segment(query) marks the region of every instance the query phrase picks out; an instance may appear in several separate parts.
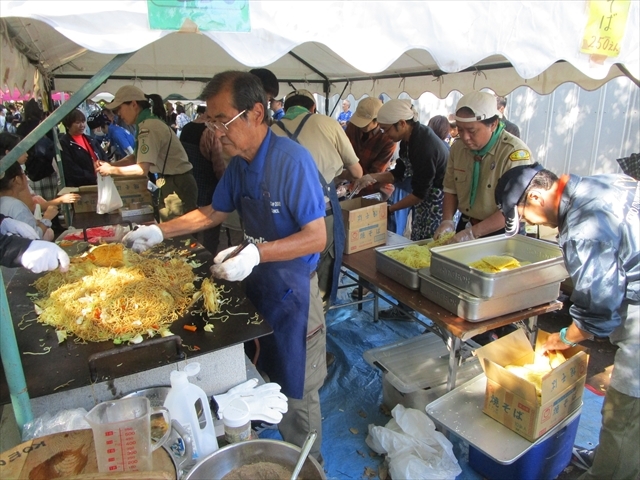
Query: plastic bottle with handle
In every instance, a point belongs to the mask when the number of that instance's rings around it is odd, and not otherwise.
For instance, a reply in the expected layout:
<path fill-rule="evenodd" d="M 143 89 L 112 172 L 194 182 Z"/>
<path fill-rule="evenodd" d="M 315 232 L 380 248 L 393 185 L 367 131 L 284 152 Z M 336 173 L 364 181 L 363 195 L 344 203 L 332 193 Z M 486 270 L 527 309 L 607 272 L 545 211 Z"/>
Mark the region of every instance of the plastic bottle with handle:
<path fill-rule="evenodd" d="M 191 436 L 193 448 L 193 459 L 203 458 L 218 449 L 218 445 L 213 422 L 206 393 L 198 386 L 188 381 L 188 377 L 197 375 L 200 370 L 200 363 L 194 362 L 189 364 L 181 371 L 172 371 L 170 376 L 171 388 L 165 400 L 164 405 L 169 411 L 172 419 L 177 420 Z M 204 417 L 204 422 L 202 425 L 197 414 L 200 409 Z"/>

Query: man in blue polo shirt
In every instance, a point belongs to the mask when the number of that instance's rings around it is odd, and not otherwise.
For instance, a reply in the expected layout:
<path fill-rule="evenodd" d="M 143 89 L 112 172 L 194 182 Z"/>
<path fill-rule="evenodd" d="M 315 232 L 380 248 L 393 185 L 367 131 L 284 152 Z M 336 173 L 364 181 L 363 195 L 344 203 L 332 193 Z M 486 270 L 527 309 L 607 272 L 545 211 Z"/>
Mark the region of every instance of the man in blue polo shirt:
<path fill-rule="evenodd" d="M 122 159 L 128 155 L 133 154 L 135 142 L 134 136 L 127 130 L 115 124 L 112 124 L 104 112 L 101 111 L 89 116 L 87 123 L 92 132 L 101 140 L 105 140 L 109 141 L 111 151 L 107 153 L 110 157 L 111 152 L 115 151 L 116 160 Z"/>
<path fill-rule="evenodd" d="M 301 446 L 310 430 L 317 429 L 318 435 L 310 454 L 321 461 L 321 415 L 318 391 L 326 375 L 326 337 L 323 311 L 316 272 L 319 255 L 326 243 L 324 198 L 313 157 L 305 148 L 285 137 L 278 137 L 268 129 L 267 97 L 258 78 L 247 72 L 227 71 L 216 75 L 203 90 L 202 97 L 207 101 L 208 128 L 213 129 L 227 154 L 233 157 L 215 190 L 211 204 L 159 225 L 144 226 L 126 236 L 122 242 L 141 252 L 166 238 L 195 232 L 221 224 L 230 212 L 237 210 L 242 220 L 244 236 L 250 243 L 234 258 L 224 261 L 233 248 L 222 251 L 214 258 L 213 276 L 232 281 L 244 281 L 247 295 L 274 330 L 273 334 L 260 339 L 261 349 L 258 367 L 268 375 L 270 381 L 280 384 L 289 401 L 289 409 L 278 426 L 285 441 Z"/>

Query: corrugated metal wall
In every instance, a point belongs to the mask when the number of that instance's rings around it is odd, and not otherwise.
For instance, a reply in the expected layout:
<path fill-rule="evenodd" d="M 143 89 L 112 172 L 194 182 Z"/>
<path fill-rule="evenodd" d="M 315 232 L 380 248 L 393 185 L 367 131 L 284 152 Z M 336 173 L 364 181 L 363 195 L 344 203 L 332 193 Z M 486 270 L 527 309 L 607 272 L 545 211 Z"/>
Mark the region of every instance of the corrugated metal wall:
<path fill-rule="evenodd" d="M 596 91 L 586 91 L 574 84 L 563 84 L 551 94 L 543 96 L 526 87 L 519 87 L 507 97 L 507 118 L 520 127 L 521 137 L 531 149 L 535 159 L 557 174 L 570 173 L 581 175 L 592 175 L 602 173 L 622 173 L 615 159 L 640 152 L 640 88 L 624 76 L 611 81 Z M 452 114 L 461 95 L 455 91 L 444 99 L 440 99 L 431 94 L 423 94 L 415 103 L 420 113 L 421 121 L 426 124 L 431 116 Z M 352 111 L 356 110 L 357 100 L 349 96 Z M 319 98 L 318 110 L 324 113 L 324 100 Z M 330 101 L 330 111 L 339 99 L 335 95 Z M 339 104 L 334 113 L 335 118 L 341 111 Z M 409 98 L 405 93 L 398 98 Z"/>

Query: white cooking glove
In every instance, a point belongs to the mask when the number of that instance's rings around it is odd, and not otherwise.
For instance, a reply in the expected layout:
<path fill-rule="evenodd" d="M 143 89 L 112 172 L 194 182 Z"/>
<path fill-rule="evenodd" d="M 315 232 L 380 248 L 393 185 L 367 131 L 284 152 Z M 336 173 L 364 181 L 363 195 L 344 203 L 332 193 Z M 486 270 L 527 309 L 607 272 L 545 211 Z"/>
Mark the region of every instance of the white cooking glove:
<path fill-rule="evenodd" d="M 352 193 L 354 195 L 358 194 L 364 188 L 377 183 L 377 180 L 369 174 L 365 174 L 360 178 L 355 181 L 353 186 Z"/>
<path fill-rule="evenodd" d="M 122 238 L 122 243 L 126 246 L 132 248 L 135 252 L 140 253 L 162 242 L 164 238 L 161 229 L 156 225 L 151 225 L 147 226 L 140 226 L 135 230 L 128 233 Z"/>
<path fill-rule="evenodd" d="M 465 242 L 470 241 L 475 239 L 475 237 L 471 228 L 472 227 L 467 227 L 467 228 L 459 232 L 451 238 L 447 244 L 452 244 Z"/>
<path fill-rule="evenodd" d="M 455 223 L 451 220 L 443 220 L 439 226 L 436 230 L 433 237 L 435 241 L 447 233 L 455 233 Z"/>
<path fill-rule="evenodd" d="M 0 224 L 0 233 L 6 235 L 16 235 L 25 238 L 33 240 L 38 240 L 39 236 L 35 230 L 29 225 L 21 221 L 16 220 L 12 218 L 5 217 Z"/>
<path fill-rule="evenodd" d="M 22 255 L 21 260 L 21 265 L 35 273 L 39 273 L 46 271 L 55 270 L 59 266 L 61 272 L 66 272 L 69 268 L 70 260 L 66 252 L 65 252 L 54 243 L 46 241 L 34 240 Z"/>
<path fill-rule="evenodd" d="M 246 402 L 249 407 L 250 415 L 251 420 L 257 420 L 275 424 L 279 423 L 282 419 L 283 414 L 287 412 L 288 408 L 288 404 L 287 397 L 280 392 L 281 387 L 276 383 L 266 383 L 257 387 L 258 380 L 254 378 L 247 381 L 231 389 L 225 394 L 217 395 L 213 397 L 218 405 L 218 413 L 222 418 L 224 415 L 224 410 L 235 398 L 240 398 Z"/>
<path fill-rule="evenodd" d="M 214 259 L 214 264 L 210 270 L 214 277 L 224 279 L 231 281 L 241 281 L 249 275 L 255 266 L 260 263 L 260 254 L 256 245 L 251 243 L 246 247 L 236 256 L 228 260 L 224 261 L 227 256 L 238 247 L 231 247 L 218 253 Z"/>

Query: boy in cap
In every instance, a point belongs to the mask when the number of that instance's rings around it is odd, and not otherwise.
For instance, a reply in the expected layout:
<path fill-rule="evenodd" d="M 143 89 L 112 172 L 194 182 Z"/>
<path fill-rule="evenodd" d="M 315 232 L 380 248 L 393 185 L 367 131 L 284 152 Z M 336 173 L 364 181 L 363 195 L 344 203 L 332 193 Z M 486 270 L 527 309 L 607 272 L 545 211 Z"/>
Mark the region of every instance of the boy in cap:
<path fill-rule="evenodd" d="M 495 200 L 506 220 L 506 232 L 508 236 L 516 234 L 521 218 L 532 224 L 541 224 L 559 228 L 558 243 L 562 249 L 566 267 L 574 285 L 570 313 L 574 321 L 569 327 L 550 335 L 544 346 L 545 350 L 564 350 L 594 336 L 609 336 L 611 342 L 618 346 L 609 388 L 605 396 L 599 446 L 593 451 L 574 449 L 574 463 L 588 470 L 580 480 L 608 478 L 635 479 L 640 473 L 640 461 L 637 453 L 640 449 L 640 249 L 640 192 L 638 182 L 626 175 L 600 175 L 587 177 L 564 175 L 559 177 L 537 164 L 512 168 L 501 177 L 495 190 Z"/>
<path fill-rule="evenodd" d="M 505 131 L 497 107 L 495 95 L 476 91 L 463 96 L 458 102 L 454 119 L 459 133 L 459 139 L 451 145 L 444 183 L 443 220 L 433 236 L 437 239 L 448 232 L 457 232 L 450 243 L 462 242 L 500 233 L 504 227 L 504 218 L 496 208 L 494 201 L 494 192 L 498 179 L 508 170 L 516 166 L 533 163 L 530 150 L 524 142 Z M 453 219 L 458 209 L 462 215 L 460 220 L 456 226 Z"/>
<path fill-rule="evenodd" d="M 378 112 L 383 104 L 378 98 L 368 97 L 359 102 L 355 111 L 346 127 L 346 134 L 350 141 L 358 158 L 364 174 L 379 173 L 388 171 L 396 146 L 395 142 L 384 134 L 377 121 Z M 376 185 L 364 188 L 359 192 L 358 196 L 373 194 L 380 190 L 379 186 L 385 186 L 382 191 L 385 200 L 393 189 L 392 184 L 376 184 Z"/>

